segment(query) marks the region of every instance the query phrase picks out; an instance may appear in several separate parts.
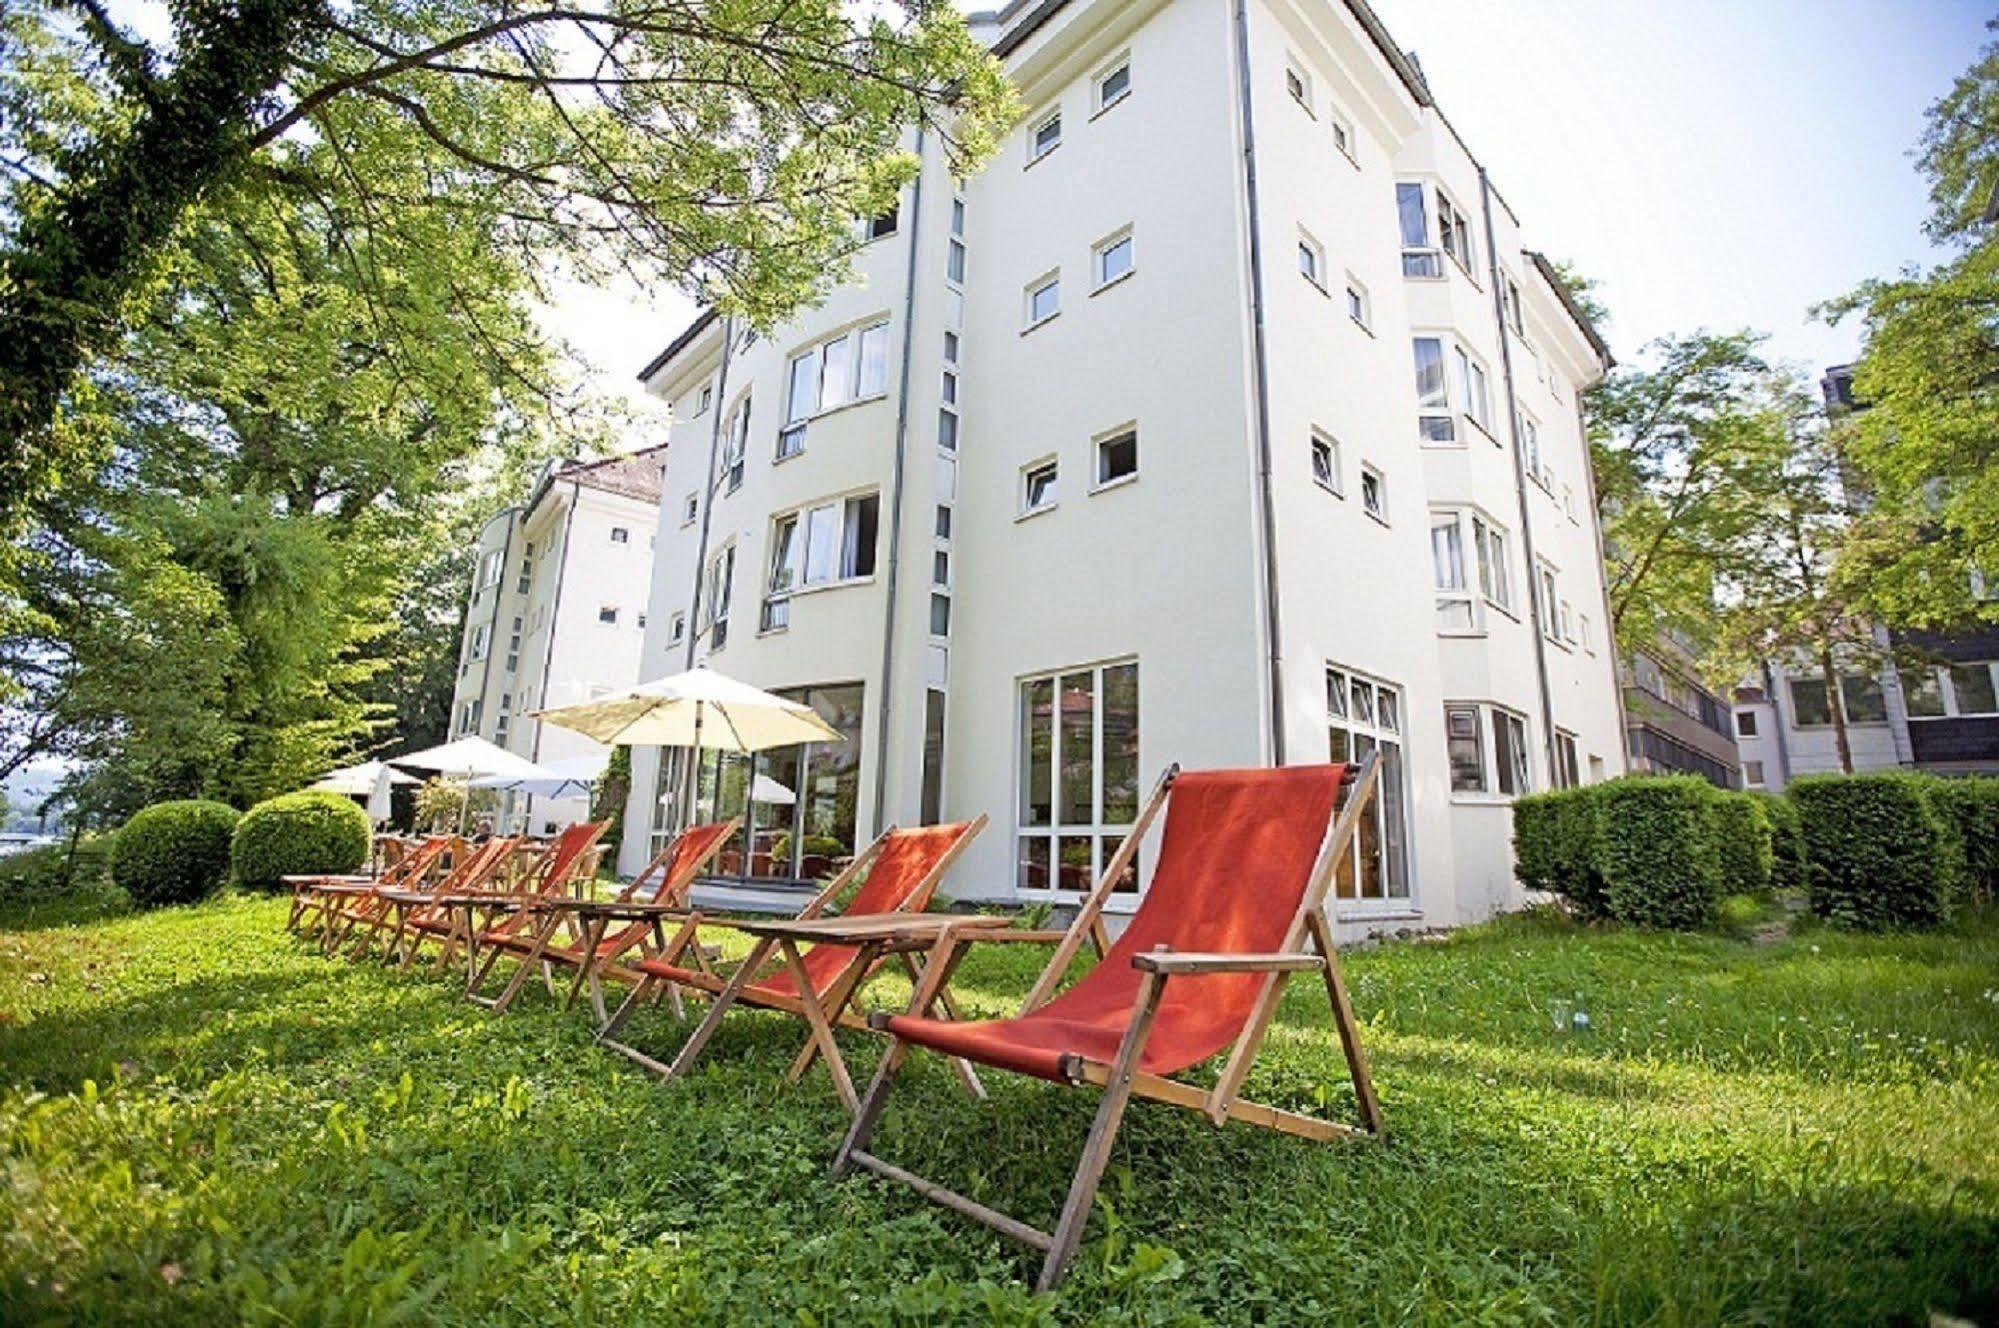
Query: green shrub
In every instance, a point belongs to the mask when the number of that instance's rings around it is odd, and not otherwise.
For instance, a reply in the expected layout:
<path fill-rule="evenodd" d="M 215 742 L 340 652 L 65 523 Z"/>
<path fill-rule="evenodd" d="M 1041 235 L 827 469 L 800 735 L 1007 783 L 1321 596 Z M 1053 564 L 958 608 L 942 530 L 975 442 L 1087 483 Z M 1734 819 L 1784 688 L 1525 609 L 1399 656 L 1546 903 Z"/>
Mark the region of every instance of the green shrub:
<path fill-rule="evenodd" d="M 1589 920 L 1608 916 L 1608 903 L 1598 863 L 1601 833 L 1601 805 L 1599 797 L 1602 785 L 1523 796 L 1513 802 L 1515 873 L 1526 887 L 1562 894 L 1575 915 Z"/>
<path fill-rule="evenodd" d="M 1931 787 L 1932 797 L 1940 813 L 1947 815 L 1955 822 L 1962 844 L 1964 861 L 1963 884 L 1967 891 L 1988 898 L 1999 888 L 1999 778 L 1983 777 L 1938 779 Z"/>
<path fill-rule="evenodd" d="M 231 855 L 237 881 L 250 889 L 277 889 L 284 875 L 316 873 L 336 874 L 356 871 L 368 857 L 372 832 L 366 813 L 348 797 L 334 793 L 306 791 L 275 797 L 250 808 L 237 828 Z"/>
<path fill-rule="evenodd" d="M 65 841 L 0 857 L 0 901 L 13 902 L 58 897 L 73 889 L 102 885 L 108 873 L 112 836 L 90 835 L 82 837 L 73 846 Z"/>
<path fill-rule="evenodd" d="M 158 803 L 137 812 L 115 834 L 110 861 L 114 878 L 141 908 L 200 900 L 221 885 L 228 875 L 232 832 L 240 816 L 233 807 L 214 801 L 190 800 Z"/>
<path fill-rule="evenodd" d="M 1801 824 L 1797 807 L 1787 796 L 1764 793 L 1747 794 L 1760 804 L 1771 831 L 1772 841 L 1772 859 L 1771 882 L 1773 889 L 1779 892 L 1801 891 L 1805 884 L 1805 855 Z"/>
<path fill-rule="evenodd" d="M 1963 836 L 1955 816 L 1945 809 L 1950 797 L 1933 778 L 1901 773 L 1810 776 L 1794 782 L 1790 791 L 1800 813 L 1806 855 L 1807 889 L 1813 912 L 1844 926 L 1867 929 L 1934 925 L 1947 919 L 1953 909 L 1963 868 Z"/>
<path fill-rule="evenodd" d="M 1713 826 L 1724 894 L 1762 897 L 1771 891 L 1774 864 L 1773 831 L 1760 797 L 1754 794 L 1718 790 L 1712 802 Z"/>
<path fill-rule="evenodd" d="M 1722 871 L 1716 841 L 1713 804 L 1720 794 L 1710 783 L 1693 776 L 1624 778 L 1600 786 L 1601 834 L 1599 861 L 1610 913 L 1620 921 L 1655 927 L 1698 928 L 1712 923 L 1721 894 Z"/>

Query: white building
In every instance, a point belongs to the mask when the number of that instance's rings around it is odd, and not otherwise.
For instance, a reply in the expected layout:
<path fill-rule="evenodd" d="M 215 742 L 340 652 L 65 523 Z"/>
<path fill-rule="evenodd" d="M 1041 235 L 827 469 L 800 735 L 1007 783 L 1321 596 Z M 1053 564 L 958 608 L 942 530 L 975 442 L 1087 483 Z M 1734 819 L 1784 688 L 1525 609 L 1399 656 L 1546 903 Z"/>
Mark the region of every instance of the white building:
<path fill-rule="evenodd" d="M 896 214 L 866 223 L 854 276 L 811 313 L 763 338 L 704 315 L 644 369 L 647 390 L 675 407 L 643 666 L 648 677 L 704 661 L 736 678 L 810 697 L 849 741 L 760 759 L 750 828 L 720 866 L 748 880 L 809 876 L 884 825 L 989 813 L 994 821 L 945 885 L 957 897 L 1066 901 L 1083 889 L 1168 763 L 1197 767 L 1318 761 L 1380 747 L 1386 795 L 1337 910 L 1348 929 L 1459 924 L 1513 904 L 1509 802 L 1514 793 L 1623 771 L 1623 735 L 1577 393 L 1605 371 L 1607 352 L 1370 10 L 1359 0 L 1224 4 L 1042 0 L 971 18 L 1020 87 L 1029 112 L 982 175 L 954 183 L 931 139 Z M 660 753 L 638 750 L 620 867 L 634 871 L 665 831 Z M 741 812 L 750 765 L 708 757 L 702 816 Z"/>
<path fill-rule="evenodd" d="M 525 503 L 492 516 L 480 533 L 452 707 L 452 737 L 478 734 L 528 759 L 548 763 L 605 751 L 580 735 L 530 719 L 527 712 L 593 698 L 638 681 L 653 563 L 664 446 L 601 460 L 551 463 Z M 502 796 L 503 822 L 542 834 L 582 819 L 589 809 L 585 797 L 539 798 L 509 794 Z"/>

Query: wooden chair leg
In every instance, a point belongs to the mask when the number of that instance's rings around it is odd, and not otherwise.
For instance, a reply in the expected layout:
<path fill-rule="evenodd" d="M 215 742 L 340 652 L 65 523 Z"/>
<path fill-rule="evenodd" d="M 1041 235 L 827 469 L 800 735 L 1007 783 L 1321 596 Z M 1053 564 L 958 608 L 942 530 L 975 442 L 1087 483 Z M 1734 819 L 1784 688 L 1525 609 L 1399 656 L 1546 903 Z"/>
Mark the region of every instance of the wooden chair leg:
<path fill-rule="evenodd" d="M 859 1102 L 825 1010 L 810 985 L 810 978 L 795 943 L 788 939 L 779 942 L 784 958 L 798 985 L 800 1006 L 814 1040 L 818 1044 L 837 1093 L 850 1114 L 858 1110 Z M 872 960 L 869 951 L 865 946 L 855 963 Z"/>
<path fill-rule="evenodd" d="M 651 974 L 645 974 L 613 1015 L 602 1026 L 597 1035 L 597 1041 L 604 1042 L 611 1040 L 621 1030 L 648 995 L 650 990 L 659 980 Z"/>
<path fill-rule="evenodd" d="M 679 1078 L 688 1072 L 730 1008 L 734 1005 L 740 992 L 767 961 L 774 942 L 768 938 L 761 938 L 756 944 L 722 991 L 711 999 L 709 1009 L 703 1019 L 675 1057 L 668 1071 L 670 1077 Z"/>
<path fill-rule="evenodd" d="M 1142 977 L 1133 1012 L 1072 1181 L 1058 1224 L 1036 1285 L 1037 1292 L 1052 1290 L 1062 1280 L 1088 1221 L 1093 1200 L 1132 1091 L 1133 1077 L 1158 1009 L 1164 979 L 1157 972 L 1146 972 Z"/>
<path fill-rule="evenodd" d="M 853 1153 L 863 1152 L 884 1109 L 893 1081 L 907 1057 L 910 1048 L 901 1038 L 893 1038 L 883 1056 L 830 1167 L 830 1173 L 835 1176 L 844 1175 L 851 1167 Z"/>
<path fill-rule="evenodd" d="M 1385 1133 L 1384 1121 L 1341 972 L 1331 927 L 1322 910 L 1314 909 L 1308 914 L 1308 926 L 1316 946 L 1325 962 L 1323 973 L 1337 1028 L 1356 1093 L 1360 1116 L 1367 1129 L 1380 1136 Z"/>

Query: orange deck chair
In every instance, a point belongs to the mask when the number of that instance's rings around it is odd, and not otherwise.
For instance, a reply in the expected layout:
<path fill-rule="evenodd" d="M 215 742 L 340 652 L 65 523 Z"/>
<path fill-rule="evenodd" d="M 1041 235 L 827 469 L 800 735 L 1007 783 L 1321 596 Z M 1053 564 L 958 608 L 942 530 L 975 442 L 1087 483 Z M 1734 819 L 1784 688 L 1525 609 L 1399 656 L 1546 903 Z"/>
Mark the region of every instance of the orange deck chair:
<path fill-rule="evenodd" d="M 740 818 L 686 827 L 611 901 L 560 899 L 535 910 L 533 924 L 504 933 L 481 937 L 481 943 L 495 947 L 467 995 L 504 1013 L 533 969 L 560 966 L 576 970 L 564 1004 L 572 1006 L 580 990 L 588 985 L 599 1024 L 605 1020 L 600 978 L 606 974 L 634 983 L 640 976 L 617 961 L 633 949 L 663 950 L 666 942 L 662 924 L 675 910 L 686 911 L 692 884 L 743 822 Z M 476 994 L 488 971 L 503 952 L 519 959 L 513 975 L 499 996 L 489 1000 Z M 631 909 L 621 918 L 618 911 L 634 904 L 644 904 L 644 913 Z M 615 919 L 626 923 L 613 932 L 609 927 Z"/>
<path fill-rule="evenodd" d="M 893 1037 L 832 1166 L 836 1175 L 857 1164 L 1045 1252 L 1037 1290 L 1058 1284 L 1080 1240 L 1123 1113 L 1132 1094 L 1203 1112 L 1217 1126 L 1233 1119 L 1319 1140 L 1383 1133 L 1381 1116 L 1338 965 L 1324 900 L 1375 792 L 1377 755 L 1360 764 L 1198 772 L 1168 771 L 1014 1019 L 958 1021 L 922 1017 L 965 949 L 962 934 L 931 953 L 907 1015 L 877 1015 L 869 1021 Z M 1095 1084 L 1104 1091 L 1057 1225 L 1048 1234 L 865 1152 L 898 1070 L 913 1046 L 1069 1086 Z M 1317 971 L 1325 981 L 1363 1129 L 1243 1101 L 1237 1096 L 1291 973 Z M 1161 851 L 1149 886 L 1123 934 L 1086 976 L 1057 996 L 1060 981 L 1162 803 L 1168 803 Z M 1173 1077 L 1228 1049 L 1214 1086 L 1204 1088 Z"/>
<path fill-rule="evenodd" d="M 290 929 L 303 932 L 311 931 L 315 923 L 323 923 L 328 912 L 379 886 L 397 887 L 419 881 L 434 865 L 451 844 L 449 836 L 432 836 L 412 846 L 393 862 L 385 863 L 379 871 L 334 874 L 322 873 L 287 874 L 280 878 L 293 892 L 287 924 Z"/>
<path fill-rule="evenodd" d="M 472 847 L 433 888 L 425 891 L 382 891 L 395 913 L 389 927 L 388 957 L 395 959 L 400 951 L 399 971 L 409 971 L 427 940 L 437 941 L 443 951 L 438 963 L 439 970 L 447 963 L 459 944 L 460 919 L 449 901 L 472 895 L 504 895 L 510 892 L 505 882 L 522 841 L 519 837 L 494 837 Z"/>
<path fill-rule="evenodd" d="M 424 890 L 444 879 L 443 861 L 452 841 L 442 836 L 417 846 L 374 879 L 363 883 L 356 881 L 323 880 L 318 884 L 319 940 L 326 955 L 332 955 L 360 928 L 364 928 L 362 951 L 371 943 L 378 928 L 392 913 L 383 891 Z"/>
<path fill-rule="evenodd" d="M 465 994 L 471 999 L 498 957 L 508 952 L 508 946 L 531 936 L 540 906 L 570 897 L 565 893 L 595 861 L 594 848 L 609 824 L 604 822 L 581 822 L 565 827 L 534 862 L 518 890 L 491 898 L 482 921 L 475 920 L 469 933 L 476 949 L 487 950 L 485 959 L 473 969 Z"/>
<path fill-rule="evenodd" d="M 691 914 L 664 950 L 631 965 L 642 978 L 598 1036 L 599 1041 L 662 1077 L 681 1077 L 691 1068 L 724 1015 L 735 1004 L 782 1011 L 805 1019 L 797 974 L 786 966 L 763 977 L 742 963 L 726 980 L 708 966 L 699 937 L 700 927 L 727 923 Z M 840 915 L 850 917 L 924 911 L 942 877 L 987 823 L 984 814 L 969 822 L 885 831 L 814 897 L 796 917 L 801 920 L 818 917 L 858 879 L 862 882 Z M 711 1008 L 669 1064 L 615 1039 L 633 1012 L 663 986 L 674 995 L 683 986 L 709 996 Z M 829 1023 L 838 1026 L 851 1001 L 880 967 L 880 958 L 862 964 L 862 951 L 853 946 L 821 943 L 805 951 L 799 965 Z M 810 1039 L 791 1066 L 789 1078 L 796 1083 L 817 1055 L 817 1044 Z M 843 1066 L 828 1066 L 843 1097 L 852 1097 Z"/>

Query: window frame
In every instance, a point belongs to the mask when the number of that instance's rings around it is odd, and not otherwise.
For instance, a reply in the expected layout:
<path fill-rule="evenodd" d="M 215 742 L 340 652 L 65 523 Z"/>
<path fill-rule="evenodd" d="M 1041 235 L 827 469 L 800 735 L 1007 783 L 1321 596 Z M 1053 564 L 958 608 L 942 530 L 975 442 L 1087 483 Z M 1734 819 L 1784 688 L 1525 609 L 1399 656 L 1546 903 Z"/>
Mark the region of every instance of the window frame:
<path fill-rule="evenodd" d="M 1050 454 L 1026 463 L 1020 467 L 1017 494 L 1017 520 L 1022 520 L 1054 510 L 1059 504 L 1060 469 L 1058 456 Z M 1044 474 L 1048 476 L 1047 499 L 1038 503 L 1032 502 L 1035 480 Z"/>
<path fill-rule="evenodd" d="M 1390 524 L 1390 504 L 1387 477 L 1381 469 L 1370 462 L 1363 460 L 1360 466 L 1360 491 L 1363 511 L 1370 517 L 1385 527 Z"/>
<path fill-rule="evenodd" d="M 1093 119 L 1127 99 L 1133 91 L 1130 52 L 1126 50 L 1111 58 L 1092 79 Z M 1103 94 L 1105 85 L 1121 71 L 1125 76 L 1124 86 L 1114 94 L 1107 97 Z"/>
<path fill-rule="evenodd" d="M 864 489 L 824 497 L 772 515 L 768 526 L 766 570 L 758 633 L 786 631 L 789 624 L 789 603 L 797 596 L 873 582 L 879 561 L 880 490 Z M 874 503 L 874 546 L 866 549 L 849 530 L 864 523 L 860 515 L 869 499 Z M 813 571 L 821 537 L 832 542 L 828 574 L 815 577 Z M 780 586 L 779 574 L 788 567 L 790 579 Z M 824 525 L 815 520 L 822 513 L 832 514 Z M 865 551 L 867 571 L 858 570 Z"/>
<path fill-rule="evenodd" d="M 1075 901 L 1087 896 L 1143 810 L 1143 678 L 1138 655 L 1126 655 L 1015 677 L 1012 690 L 1013 704 L 1012 866 L 1016 895 L 1025 900 Z M 1130 820 L 1105 820 L 1106 673 L 1127 668 L 1132 669 L 1134 734 L 1139 749 L 1134 753 L 1131 790 L 1133 815 Z M 1064 725 L 1060 719 L 1064 680 L 1087 675 L 1091 699 L 1090 821 L 1063 820 Z M 1026 802 L 1030 733 L 1026 721 L 1029 687 L 1047 683 L 1052 700 L 1047 760 L 1049 810 L 1046 824 L 1029 824 Z M 1059 852 L 1063 839 L 1090 839 L 1093 855 L 1085 884 L 1077 891 L 1059 886 Z M 1021 885 L 1027 841 L 1045 841 L 1051 884 L 1041 887 Z M 1111 911 L 1122 913 L 1142 899 L 1145 877 L 1142 860 L 1135 854 L 1131 889 L 1113 889 L 1105 905 Z"/>
<path fill-rule="evenodd" d="M 1023 289 L 1023 316 L 1022 335 L 1029 333 L 1051 322 L 1062 314 L 1060 268 L 1055 268 L 1029 281 Z M 1046 313 L 1037 316 L 1035 311 L 1037 298 L 1043 293 L 1052 289 L 1054 293 L 1053 307 Z"/>
<path fill-rule="evenodd" d="M 811 422 L 844 409 L 888 396 L 888 341 L 889 317 L 885 312 L 851 324 L 794 350 L 784 359 L 784 408 L 776 438 L 774 461 L 786 461 L 804 452 Z M 838 369 L 840 397 L 827 405 L 827 375 L 834 347 L 840 348 Z M 811 406 L 800 410 L 801 366 L 810 368 Z M 868 368 L 870 344 L 880 350 L 876 363 L 880 380 L 870 386 Z"/>
<path fill-rule="evenodd" d="M 1096 295 L 1132 277 L 1135 273 L 1135 244 L 1132 225 L 1127 224 L 1092 246 L 1091 271 L 1092 284 L 1091 295 Z M 1111 253 L 1122 247 L 1127 251 L 1126 265 L 1122 271 L 1110 276 L 1105 276 L 1105 261 Z"/>
<path fill-rule="evenodd" d="M 1327 282 L 1327 257 L 1324 245 L 1302 225 L 1298 229 L 1298 273 L 1323 296 L 1331 297 Z"/>
<path fill-rule="evenodd" d="M 1354 837 L 1344 875 L 1336 868 L 1329 903 L 1398 911 L 1416 906 L 1407 782 L 1408 736 L 1405 723 L 1408 713 L 1405 688 L 1366 672 L 1329 660 L 1325 667 L 1325 721 L 1328 733 L 1328 759 L 1335 762 L 1360 760 L 1372 751 L 1380 754 L 1376 803 Z M 1371 828 L 1377 892 L 1370 894 L 1363 860 Z M 1363 688 L 1368 698 L 1365 708 L 1358 702 Z"/>
<path fill-rule="evenodd" d="M 1314 425 L 1309 431 L 1308 455 L 1312 468 L 1313 483 L 1339 499 L 1345 499 L 1344 471 L 1341 442 L 1335 437 Z M 1328 457 L 1327 475 L 1321 476 L 1318 459 L 1322 449 Z"/>
<path fill-rule="evenodd" d="M 1091 493 L 1099 493 L 1136 482 L 1140 476 L 1139 429 L 1134 420 L 1095 435 L 1092 439 Z M 1104 477 L 1104 464 L 1105 448 L 1130 439 L 1132 450 L 1131 468 L 1123 474 L 1108 478 Z"/>
<path fill-rule="evenodd" d="M 1028 124 L 1026 131 L 1027 158 L 1023 168 L 1030 168 L 1060 148 L 1063 142 L 1062 109 L 1059 104 Z M 1054 139 L 1044 145 L 1041 140 L 1042 133 L 1052 125 L 1054 129 Z"/>
<path fill-rule="evenodd" d="M 1351 321 L 1369 334 L 1373 335 L 1371 294 L 1365 284 L 1349 270 L 1344 277 L 1347 312 Z"/>

